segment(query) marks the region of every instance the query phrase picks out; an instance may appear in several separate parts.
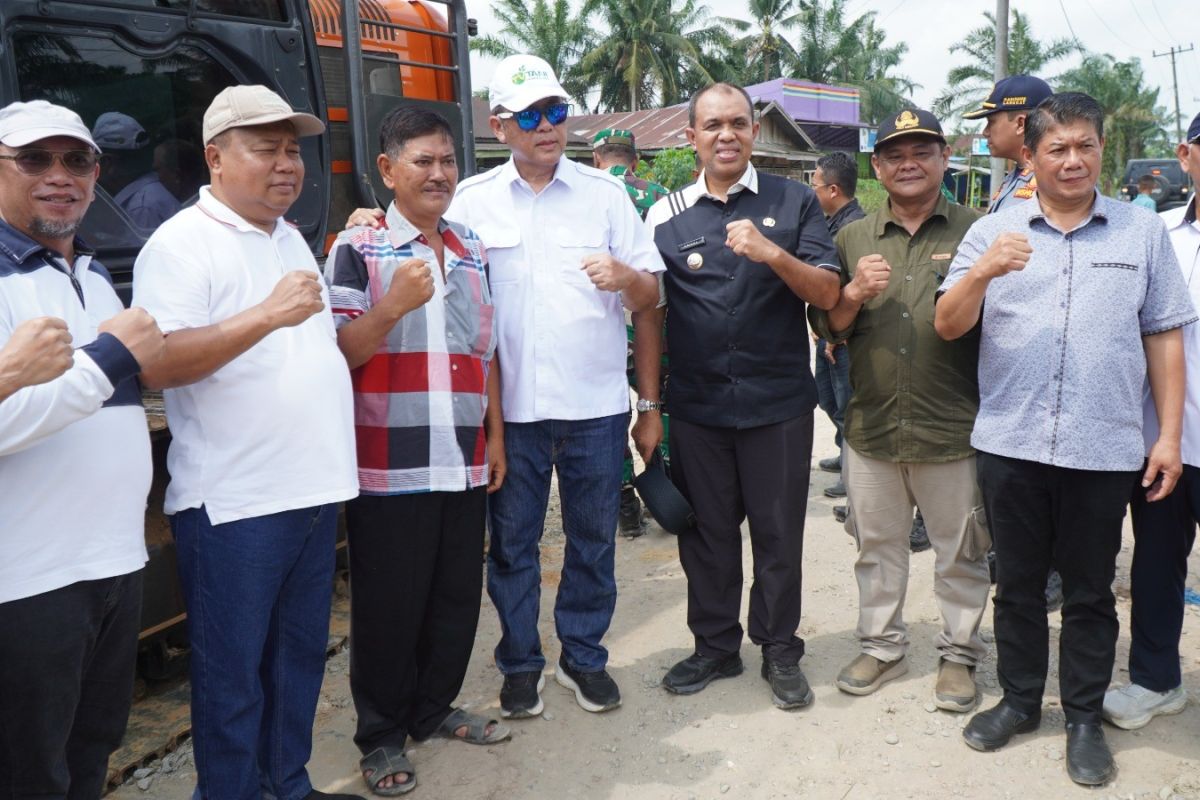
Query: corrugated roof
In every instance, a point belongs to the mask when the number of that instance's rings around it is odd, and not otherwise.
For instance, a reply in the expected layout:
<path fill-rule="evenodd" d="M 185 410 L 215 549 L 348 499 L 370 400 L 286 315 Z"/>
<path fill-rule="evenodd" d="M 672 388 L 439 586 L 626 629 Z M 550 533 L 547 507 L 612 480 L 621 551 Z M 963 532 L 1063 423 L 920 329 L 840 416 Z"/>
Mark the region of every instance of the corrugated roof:
<path fill-rule="evenodd" d="M 688 144 L 684 130 L 687 124 L 687 105 L 678 105 L 660 109 L 650 109 L 633 112 L 620 112 L 572 116 L 566 123 L 571 133 L 585 139 L 590 143 L 596 132 L 608 128 L 619 128 L 633 131 L 638 149 L 650 151 L 679 148 Z"/>

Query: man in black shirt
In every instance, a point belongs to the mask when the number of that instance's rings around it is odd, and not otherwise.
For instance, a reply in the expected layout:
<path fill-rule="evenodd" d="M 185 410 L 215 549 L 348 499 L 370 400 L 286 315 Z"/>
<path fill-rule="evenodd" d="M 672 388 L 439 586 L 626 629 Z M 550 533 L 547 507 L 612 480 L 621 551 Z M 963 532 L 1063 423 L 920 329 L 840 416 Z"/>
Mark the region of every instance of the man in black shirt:
<path fill-rule="evenodd" d="M 838 299 L 838 260 L 816 197 L 808 186 L 757 171 L 749 162 L 758 127 L 750 99 L 742 88 L 719 82 L 696 93 L 691 100 L 687 133 L 703 169 L 696 182 L 658 202 L 646 216 L 666 265 L 665 290 L 670 313 L 665 327 L 672 363 L 667 405 L 672 415 L 672 478 L 696 511 L 697 529 L 679 537 L 680 559 L 688 579 L 688 623 L 695 639 L 695 653 L 672 668 L 663 679 L 664 688 L 684 695 L 702 690 L 712 679 L 740 674 L 742 568 L 740 524 L 748 518 L 755 565 L 748 624 L 751 641 L 763 648 L 762 677 L 769 681 L 776 706 L 793 709 L 811 703 L 812 693 L 798 663 L 805 645 L 795 634 L 800 619 L 802 546 L 816 391 L 809 365 L 805 302 L 829 309 Z M 634 438 L 645 456 L 656 438 L 643 432 Z"/>

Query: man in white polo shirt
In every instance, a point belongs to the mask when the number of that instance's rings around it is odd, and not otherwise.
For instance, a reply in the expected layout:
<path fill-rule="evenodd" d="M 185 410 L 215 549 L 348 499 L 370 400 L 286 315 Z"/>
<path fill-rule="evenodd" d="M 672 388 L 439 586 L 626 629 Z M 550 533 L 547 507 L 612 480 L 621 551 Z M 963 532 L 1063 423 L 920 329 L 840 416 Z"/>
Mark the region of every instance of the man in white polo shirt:
<path fill-rule="evenodd" d="M 203 136 L 212 185 L 201 189 L 198 202 L 163 224 L 145 245 L 135 265 L 134 300 L 153 312 L 167 333 L 166 355 L 156 369 L 143 373 L 148 385 L 164 388 L 168 421 L 173 435 L 168 461 L 171 477 L 164 504 L 175 534 L 191 638 L 192 720 L 199 795 L 208 800 L 258 800 L 268 791 L 280 800 L 327 797 L 312 788 L 305 767 L 311 751 L 311 729 L 324 668 L 333 575 L 336 503 L 357 495 L 351 389 L 347 364 L 339 351 L 325 288 L 304 238 L 281 217 L 299 196 L 305 172 L 298 139 L 325 130 L 318 118 L 295 111 L 265 86 L 234 86 L 219 93 L 204 115 Z"/>
<path fill-rule="evenodd" d="M 98 149 L 81 119 L 71 110 L 39 100 L 0 108 L 0 379 L 0 647 L 0 798 L 99 798 L 106 782 L 108 757 L 121 741 L 130 707 L 141 604 L 142 568 L 145 562 L 144 510 L 151 479 L 150 445 L 136 374 L 162 354 L 164 338 L 152 319 L 141 309 L 123 310 L 106 271 L 75 233 L 92 199 L 98 171 Z"/>
<path fill-rule="evenodd" d="M 504 485 L 491 497 L 488 588 L 504 629 L 494 657 L 505 679 L 501 694 L 501 715 L 511 719 L 540 714 L 544 659 L 538 629 L 540 570 L 538 555 L 553 470 L 557 469 L 566 546 L 554 618 L 562 650 L 555 677 L 587 711 L 606 711 L 620 704 L 619 688 L 606 671 L 607 651 L 601 644 L 615 608 L 614 553 L 622 462 L 629 420 L 629 392 L 625 377 L 626 335 L 622 305 L 634 311 L 654 307 L 659 296 L 657 273 L 665 268 L 622 183 L 606 173 L 565 159 L 567 96 L 546 61 L 524 54 L 501 60 L 489 87 L 490 126 L 500 140 L 512 149 L 512 158 L 501 166 L 462 182 L 446 217 L 476 231 L 488 253 L 499 361 L 503 368 L 501 393 L 508 471 Z"/>

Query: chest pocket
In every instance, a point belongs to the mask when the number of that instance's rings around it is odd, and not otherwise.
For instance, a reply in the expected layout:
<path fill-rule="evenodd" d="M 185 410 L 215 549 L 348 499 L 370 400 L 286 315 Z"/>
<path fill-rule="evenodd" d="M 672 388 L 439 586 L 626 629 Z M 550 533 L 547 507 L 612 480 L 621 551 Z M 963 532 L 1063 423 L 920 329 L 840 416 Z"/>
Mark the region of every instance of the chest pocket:
<path fill-rule="evenodd" d="M 608 253 L 607 238 L 604 228 L 594 224 L 583 223 L 573 226 L 559 225 L 551 231 L 551 239 L 557 251 L 555 255 L 562 278 L 570 283 L 591 286 L 591 281 L 582 269 L 582 260 L 588 255 Z"/>
<path fill-rule="evenodd" d="M 489 282 L 493 286 L 515 283 L 520 280 L 524 271 L 521 267 L 522 255 L 520 230 L 515 226 L 486 225 L 478 228 L 476 232 L 488 253 L 489 267 Z"/>

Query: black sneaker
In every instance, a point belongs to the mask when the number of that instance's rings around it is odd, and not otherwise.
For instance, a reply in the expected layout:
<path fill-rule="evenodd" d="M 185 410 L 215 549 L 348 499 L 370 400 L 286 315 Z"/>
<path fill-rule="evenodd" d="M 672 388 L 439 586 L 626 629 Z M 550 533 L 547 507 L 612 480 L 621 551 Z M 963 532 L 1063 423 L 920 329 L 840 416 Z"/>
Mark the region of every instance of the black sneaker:
<path fill-rule="evenodd" d="M 771 686 L 773 703 L 778 707 L 786 710 L 808 706 L 813 701 L 813 693 L 798 663 L 778 662 L 763 658 L 761 675 Z"/>
<path fill-rule="evenodd" d="M 701 691 L 713 680 L 737 676 L 745 670 L 739 654 L 735 652 L 718 658 L 712 658 L 696 653 L 675 664 L 662 679 L 662 687 L 675 694 L 691 694 Z"/>
<path fill-rule="evenodd" d="M 826 497 L 834 498 L 834 499 L 846 497 L 847 492 L 843 481 L 839 478 L 837 482 L 831 486 L 827 487 L 823 492 Z"/>
<path fill-rule="evenodd" d="M 619 514 L 619 529 L 621 534 L 628 538 L 637 538 L 644 534 L 646 530 L 642 510 L 642 504 L 633 486 L 628 486 L 621 488 Z"/>
<path fill-rule="evenodd" d="M 1064 602 L 1062 578 L 1057 570 L 1050 570 L 1045 591 L 1047 611 L 1049 613 L 1060 610 Z"/>
<path fill-rule="evenodd" d="M 593 672 L 582 672 L 574 670 L 566 663 L 565 658 L 560 657 L 555 675 L 556 681 L 561 685 L 573 691 L 578 704 L 584 709 L 590 712 L 598 713 L 614 709 L 621 704 L 619 688 L 605 670 Z"/>
<path fill-rule="evenodd" d="M 826 458 L 819 460 L 818 465 L 820 469 L 824 471 L 838 473 L 842 470 L 841 458 L 840 455 L 834 457 Z"/>
<path fill-rule="evenodd" d="M 910 531 L 910 552 L 917 553 L 931 549 L 931 545 L 923 517 L 918 509 Z"/>
<path fill-rule="evenodd" d="M 506 674 L 500 694 L 501 716 L 507 719 L 520 719 L 532 717 L 542 713 L 544 706 L 540 694 L 545 685 L 544 677 L 541 671 L 531 671 Z"/>
<path fill-rule="evenodd" d="M 845 524 L 847 517 L 847 506 L 843 505 L 833 507 L 833 515 L 836 522 Z"/>

